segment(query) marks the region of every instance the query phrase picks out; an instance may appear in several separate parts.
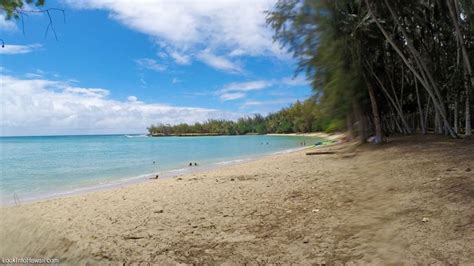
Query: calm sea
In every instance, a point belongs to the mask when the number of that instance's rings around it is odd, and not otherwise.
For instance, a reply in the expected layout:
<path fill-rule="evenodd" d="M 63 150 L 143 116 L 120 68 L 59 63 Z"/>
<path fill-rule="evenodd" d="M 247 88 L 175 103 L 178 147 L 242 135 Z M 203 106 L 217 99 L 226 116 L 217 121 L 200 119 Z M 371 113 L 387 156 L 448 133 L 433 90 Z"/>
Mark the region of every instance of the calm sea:
<path fill-rule="evenodd" d="M 0 164 L 1 168 L 0 187 L 0 199 L 2 204 L 13 204 L 15 196 L 22 202 L 46 197 L 57 196 L 130 182 L 148 178 L 158 173 L 162 176 L 171 176 L 179 174 L 274 153 L 299 148 L 302 141 L 311 144 L 320 140 L 315 138 L 286 136 L 222 136 L 200 137 L 148 137 L 144 135 L 100 135 L 96 136 L 57 136 L 35 137 L 0 137 Z M 189 162 L 197 162 L 198 166 L 188 167 Z"/>

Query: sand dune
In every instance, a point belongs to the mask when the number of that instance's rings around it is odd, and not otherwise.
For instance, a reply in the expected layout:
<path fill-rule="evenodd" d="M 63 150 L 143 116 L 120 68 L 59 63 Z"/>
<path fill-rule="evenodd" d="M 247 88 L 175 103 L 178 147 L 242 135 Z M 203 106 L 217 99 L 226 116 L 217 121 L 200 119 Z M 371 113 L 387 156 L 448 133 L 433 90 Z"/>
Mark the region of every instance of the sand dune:
<path fill-rule="evenodd" d="M 350 143 L 323 148 L 336 154 L 309 156 L 303 151 L 266 157 L 255 161 L 172 179 L 151 181 L 112 190 L 96 192 L 1 209 L 1 235 L 0 257 L 59 258 L 64 264 L 120 262 L 147 262 L 155 264 L 193 264 L 291 263 L 304 264 L 316 263 L 399 264 L 468 264 L 474 262 L 474 171 L 474 141 L 445 139 L 438 137 L 419 138 L 407 137 L 396 139 L 380 147 L 355 145 Z"/>

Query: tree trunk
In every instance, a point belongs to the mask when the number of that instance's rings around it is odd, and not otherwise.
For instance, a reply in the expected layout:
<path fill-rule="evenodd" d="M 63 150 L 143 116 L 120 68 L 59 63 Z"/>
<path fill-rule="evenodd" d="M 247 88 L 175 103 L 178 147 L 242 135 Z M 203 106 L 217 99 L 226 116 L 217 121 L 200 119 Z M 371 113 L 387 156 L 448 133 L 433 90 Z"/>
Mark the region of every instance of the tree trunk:
<path fill-rule="evenodd" d="M 357 127 L 358 133 L 357 135 L 361 143 L 363 143 L 367 140 L 366 127 L 366 123 L 365 118 L 361 111 L 359 104 L 357 101 L 353 101 L 353 108 L 355 116 L 355 120 Z"/>
<path fill-rule="evenodd" d="M 382 136 L 383 138 L 378 108 L 377 104 L 376 99 L 372 85 L 367 80 L 367 86 L 371 102 L 373 117 L 374 118 L 375 136 L 374 143 L 378 144 L 382 142 Z"/>
<path fill-rule="evenodd" d="M 430 108 L 430 104 L 431 102 L 429 97 L 426 105 L 424 120 L 425 129 L 427 132 L 429 127 L 428 122 L 428 117 Z"/>
<path fill-rule="evenodd" d="M 435 109 L 435 132 L 439 134 L 443 134 L 443 129 L 439 111 Z"/>
<path fill-rule="evenodd" d="M 454 109 L 454 131 L 455 131 L 457 135 L 459 132 L 458 123 L 459 125 L 458 116 L 458 105 L 459 97 L 457 94 L 455 98 Z"/>
<path fill-rule="evenodd" d="M 466 90 L 465 109 L 465 136 L 471 136 L 472 134 L 471 124 L 470 111 L 470 90 L 468 84 L 466 84 Z M 465 82 L 467 83 L 467 79 Z"/>
<path fill-rule="evenodd" d="M 349 115 L 348 113 L 346 120 L 347 126 L 347 130 L 351 139 L 353 139 L 355 136 L 353 128 L 353 124 L 352 113 L 350 113 Z"/>
<path fill-rule="evenodd" d="M 396 114 L 392 114 L 393 120 L 395 124 L 398 129 L 398 131 L 400 134 L 404 134 L 405 131 L 402 128 L 399 122 L 398 121 L 397 116 L 394 115 Z"/>
<path fill-rule="evenodd" d="M 388 99 L 392 104 L 396 111 L 399 116 L 404 128 L 401 133 L 411 133 L 411 130 L 403 115 L 400 104 L 398 101 L 394 100 L 392 96 L 389 93 L 382 82 L 375 73 L 367 62 L 367 67 L 370 72 L 374 77 L 378 83 L 379 83 L 380 87 Z M 393 92 L 395 93 L 394 89 Z"/>
<path fill-rule="evenodd" d="M 370 6 L 368 0 L 365 0 L 368 10 L 369 14 L 373 17 L 376 24 L 386 39 L 408 68 L 412 71 L 431 97 L 433 102 L 434 108 L 438 110 L 443 120 L 445 126 L 449 133 L 453 138 L 457 137 L 457 136 L 451 127 L 448 122 L 443 104 L 439 101 L 443 100 L 439 97 L 439 92 L 429 72 L 424 64 L 417 54 L 416 50 L 414 50 L 410 40 L 401 26 L 401 30 L 405 37 L 407 41 L 410 53 L 413 55 L 415 63 L 417 63 L 422 71 L 420 73 L 410 64 L 408 60 L 392 39 L 390 37 L 373 13 Z M 386 1 L 386 4 L 398 25 L 399 24 L 398 20 Z M 424 71 L 428 76 L 428 80 L 426 77 Z"/>
<path fill-rule="evenodd" d="M 418 65 L 421 72 L 426 77 L 425 79 L 429 85 L 431 83 L 431 87 L 435 93 L 442 107 L 443 107 L 443 98 L 441 96 L 436 83 L 424 60 L 421 57 L 418 51 L 414 47 L 412 40 L 409 37 L 404 27 L 400 22 L 397 16 L 389 4 L 388 0 L 385 0 L 385 4 L 393 18 L 404 38 L 406 42 L 408 50 L 412 56 L 416 64 Z M 447 123 L 445 110 L 442 108 L 439 113 L 443 116 L 446 126 L 449 126 L 449 123 Z"/>
<path fill-rule="evenodd" d="M 417 99 L 418 109 L 420 120 L 420 126 L 421 132 L 422 134 L 426 134 L 426 131 L 423 118 L 423 113 L 421 105 L 421 103 L 418 90 L 418 82 L 416 79 L 414 80 L 416 93 Z"/>
<path fill-rule="evenodd" d="M 459 21 L 459 15 L 455 9 L 453 8 L 451 0 L 447 0 L 447 4 L 455 30 L 458 41 L 458 45 L 460 46 L 464 63 L 464 67 L 466 75 L 465 82 L 466 92 L 465 113 L 466 111 L 465 118 L 465 136 L 471 136 L 472 134 L 470 114 L 470 87 L 468 83 L 468 76 L 470 79 L 471 85 L 474 85 L 474 78 L 471 65 L 467 51 L 464 41 L 463 34 L 462 34 L 458 23 Z"/>

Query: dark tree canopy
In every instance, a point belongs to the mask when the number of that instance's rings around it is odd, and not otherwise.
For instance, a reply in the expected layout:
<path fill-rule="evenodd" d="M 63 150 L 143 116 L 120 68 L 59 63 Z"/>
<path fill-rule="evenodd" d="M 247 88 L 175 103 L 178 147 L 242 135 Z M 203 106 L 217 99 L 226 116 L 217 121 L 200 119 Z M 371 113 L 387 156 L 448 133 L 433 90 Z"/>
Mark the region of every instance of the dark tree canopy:
<path fill-rule="evenodd" d="M 275 39 L 288 49 L 299 62 L 298 71 L 305 71 L 316 93 L 320 95 L 320 103 L 328 114 L 345 118 L 349 130 L 356 126 L 358 132 L 364 139 L 367 134 L 374 134 L 381 140 L 382 131 L 387 134 L 397 132 L 407 134 L 418 131 L 424 133 L 431 131 L 456 137 L 460 134 L 471 135 L 472 91 L 473 82 L 472 64 L 474 57 L 473 1 L 451 0 L 386 0 L 380 1 L 370 0 L 280 0 L 273 11 L 268 12 L 267 21 L 275 31 Z"/>

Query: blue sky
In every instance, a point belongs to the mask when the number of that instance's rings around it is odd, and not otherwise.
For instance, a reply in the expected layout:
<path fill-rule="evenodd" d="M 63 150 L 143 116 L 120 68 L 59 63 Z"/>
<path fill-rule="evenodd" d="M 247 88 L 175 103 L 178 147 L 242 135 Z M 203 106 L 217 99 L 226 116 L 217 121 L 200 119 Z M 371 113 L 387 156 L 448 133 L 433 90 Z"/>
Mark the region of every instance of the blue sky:
<path fill-rule="evenodd" d="M 45 35 L 49 20 L 45 14 L 30 13 L 24 20 L 24 35 L 20 22 L 1 20 L 0 25 L 1 35 L 6 47 L 0 50 L 2 108 L 1 135 L 91 134 L 104 133 L 144 133 L 148 125 L 155 123 L 173 123 L 202 121 L 211 118 L 235 119 L 241 116 L 256 113 L 266 114 L 280 109 L 299 99 L 304 99 L 311 94 L 310 87 L 302 76 L 293 78 L 295 63 L 288 54 L 272 41 L 272 31 L 266 27 L 263 11 L 271 9 L 275 1 L 155 1 L 151 0 L 135 1 L 110 1 L 100 0 L 72 1 L 46 1 L 46 8 L 60 8 L 65 10 L 66 24 L 60 12 L 51 11 L 58 41 L 51 30 Z"/>

